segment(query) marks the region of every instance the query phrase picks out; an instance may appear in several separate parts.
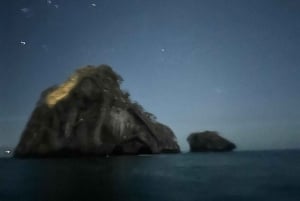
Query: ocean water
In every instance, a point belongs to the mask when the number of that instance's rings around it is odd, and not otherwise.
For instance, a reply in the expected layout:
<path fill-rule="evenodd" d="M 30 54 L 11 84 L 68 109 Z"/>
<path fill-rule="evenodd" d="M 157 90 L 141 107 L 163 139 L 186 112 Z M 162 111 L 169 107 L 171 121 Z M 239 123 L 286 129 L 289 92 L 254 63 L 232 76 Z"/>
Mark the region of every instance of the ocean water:
<path fill-rule="evenodd" d="M 4 158 L 0 159 L 0 201 L 90 201 L 120 200 L 147 201 L 228 201 L 300 201 L 300 151 L 254 151 L 252 152 L 212 153 L 194 153 L 166 155 L 121 156 L 104 158 L 56 159 L 22 159 Z"/>

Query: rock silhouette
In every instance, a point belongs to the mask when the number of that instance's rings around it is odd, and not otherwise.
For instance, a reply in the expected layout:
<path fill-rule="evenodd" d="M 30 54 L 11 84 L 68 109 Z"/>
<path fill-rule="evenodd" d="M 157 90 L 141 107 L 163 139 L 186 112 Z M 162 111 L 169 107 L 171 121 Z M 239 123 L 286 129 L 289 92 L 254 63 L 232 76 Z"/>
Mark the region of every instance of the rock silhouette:
<path fill-rule="evenodd" d="M 138 103 L 130 101 L 129 93 L 120 89 L 120 85 L 123 80 L 118 74 L 114 72 L 110 66 L 104 65 L 96 67 L 92 66 L 88 66 L 78 69 L 70 78 L 60 85 L 51 87 L 42 92 L 41 96 L 22 134 L 20 141 L 15 150 L 14 157 L 77 156 L 118 154 L 126 154 L 157 153 L 168 152 L 175 153 L 180 152 L 175 135 L 170 128 L 156 121 L 153 114 L 146 112 Z"/>
<path fill-rule="evenodd" d="M 218 152 L 231 151 L 236 148 L 235 144 L 220 136 L 217 132 L 213 131 L 205 131 L 203 132 L 199 132 L 190 134 L 187 139 L 188 142 L 190 146 L 190 151 L 193 152 L 210 152 L 208 151 Z"/>

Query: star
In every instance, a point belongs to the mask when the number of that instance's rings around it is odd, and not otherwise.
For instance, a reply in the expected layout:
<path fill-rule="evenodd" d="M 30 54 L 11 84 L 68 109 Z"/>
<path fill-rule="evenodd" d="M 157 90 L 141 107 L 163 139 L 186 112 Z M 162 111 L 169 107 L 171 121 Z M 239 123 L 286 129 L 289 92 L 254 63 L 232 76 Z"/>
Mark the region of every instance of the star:
<path fill-rule="evenodd" d="M 57 4 L 54 5 L 55 8 L 59 8 L 59 5 Z"/>
<path fill-rule="evenodd" d="M 44 45 L 41 45 L 42 49 L 45 49 L 43 50 L 48 51 L 48 46 L 46 44 L 42 44 Z"/>
<path fill-rule="evenodd" d="M 94 3 L 92 3 L 91 6 L 96 7 L 96 4 Z"/>
<path fill-rule="evenodd" d="M 20 41 L 20 44 L 25 45 L 26 45 L 26 42 L 24 41 Z"/>
<path fill-rule="evenodd" d="M 12 152 L 9 150 L 5 150 L 6 155 L 7 154 L 10 154 Z"/>
<path fill-rule="evenodd" d="M 53 2 L 51 0 L 47 0 L 47 3 L 50 4 Z"/>
<path fill-rule="evenodd" d="M 220 94 L 221 94 L 225 93 L 224 89 L 217 87 L 214 89 L 215 93 Z"/>
<path fill-rule="evenodd" d="M 161 50 L 161 52 L 165 52 L 166 51 L 163 47 Z"/>
<path fill-rule="evenodd" d="M 30 9 L 25 7 L 20 9 L 22 11 L 20 12 L 27 13 L 31 10 Z"/>
<path fill-rule="evenodd" d="M 33 16 L 35 14 L 31 11 L 33 10 L 27 7 L 23 7 L 25 8 L 21 8 L 20 10 L 23 15 L 27 18 L 29 18 Z"/>

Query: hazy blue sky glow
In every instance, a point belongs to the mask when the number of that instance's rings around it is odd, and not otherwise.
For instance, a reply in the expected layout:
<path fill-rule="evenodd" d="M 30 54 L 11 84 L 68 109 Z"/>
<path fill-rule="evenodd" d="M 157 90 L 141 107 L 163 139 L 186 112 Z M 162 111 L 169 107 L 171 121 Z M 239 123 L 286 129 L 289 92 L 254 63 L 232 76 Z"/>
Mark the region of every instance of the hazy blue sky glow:
<path fill-rule="evenodd" d="M 300 148 L 300 11 L 300 0 L 264 0 L 260 1 L 246 0 L 100 0 L 91 1 L 81 0 L 2 0 L 1 5 L 0 69 L 0 145 L 15 145 L 32 111 L 41 91 L 50 86 L 64 81 L 76 68 L 89 64 L 97 65 L 105 63 L 111 65 L 124 79 L 123 88 L 129 90 L 133 100 L 137 100 L 147 110 L 157 116 L 158 120 L 170 126 L 175 133 L 183 150 L 187 150 L 186 137 L 190 132 L 209 129 L 218 131 L 224 136 L 232 140 L 242 149 Z"/>

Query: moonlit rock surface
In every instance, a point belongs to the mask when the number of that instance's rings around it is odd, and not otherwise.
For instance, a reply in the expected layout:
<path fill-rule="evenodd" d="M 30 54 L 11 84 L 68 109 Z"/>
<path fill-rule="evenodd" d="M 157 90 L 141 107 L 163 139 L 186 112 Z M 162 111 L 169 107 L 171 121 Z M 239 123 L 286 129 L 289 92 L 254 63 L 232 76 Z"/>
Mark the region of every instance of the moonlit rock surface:
<path fill-rule="evenodd" d="M 79 69 L 67 80 L 62 84 L 48 88 L 42 94 L 29 120 L 18 145 L 14 153 L 16 157 L 55 156 L 110 155 L 113 154 L 134 154 L 171 152 L 175 153 L 180 152 L 175 136 L 170 128 L 154 120 L 153 115 L 144 111 L 140 105 L 131 101 L 128 93 L 121 90 L 120 85 L 122 78 L 117 74 L 108 65 L 102 65 L 98 67 L 90 66 Z"/>
<path fill-rule="evenodd" d="M 211 151 L 218 152 L 231 151 L 236 148 L 235 144 L 220 136 L 217 132 L 213 131 L 205 131 L 203 132 L 199 132 L 190 134 L 187 139 L 188 142 L 190 146 L 190 151 L 193 152 L 207 152 Z"/>

